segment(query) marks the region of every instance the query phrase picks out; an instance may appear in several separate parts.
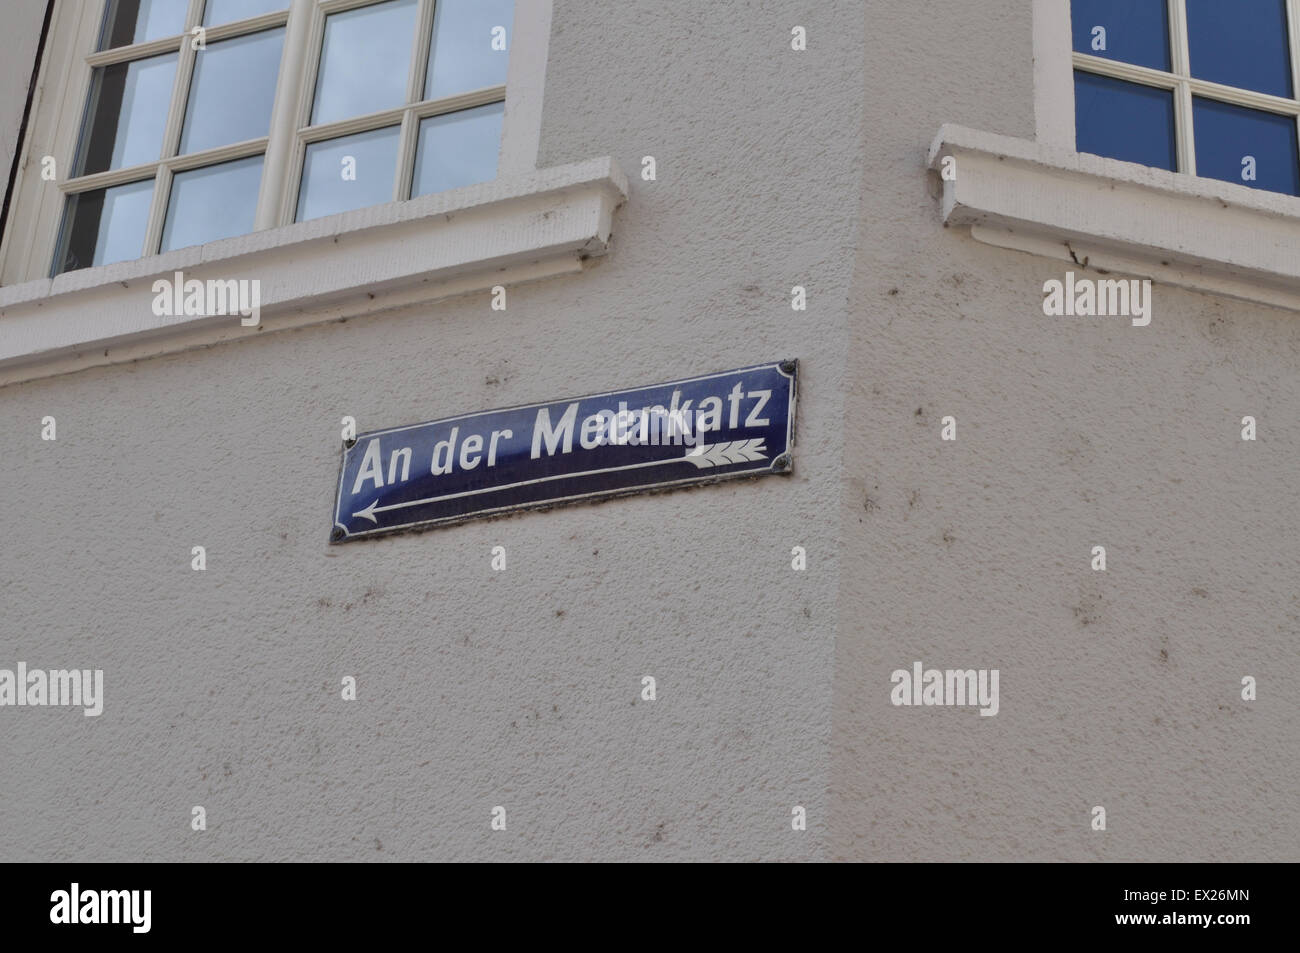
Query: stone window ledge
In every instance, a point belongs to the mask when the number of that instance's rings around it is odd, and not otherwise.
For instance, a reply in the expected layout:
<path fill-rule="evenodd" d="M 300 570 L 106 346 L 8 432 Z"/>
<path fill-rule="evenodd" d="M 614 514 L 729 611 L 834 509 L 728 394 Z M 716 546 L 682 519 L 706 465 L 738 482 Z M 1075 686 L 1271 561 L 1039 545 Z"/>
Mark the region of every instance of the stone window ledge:
<path fill-rule="evenodd" d="M 612 158 L 605 157 L 498 179 L 488 183 L 350 212 L 130 261 L 68 273 L 0 288 L 0 385 L 105 364 L 127 361 L 277 330 L 355 316 L 581 270 L 588 259 L 606 253 L 614 211 L 628 198 L 628 181 Z M 158 278 L 171 280 L 179 270 L 188 281 L 259 279 L 261 325 L 242 327 L 239 316 L 155 315 L 153 285 Z"/>
<path fill-rule="evenodd" d="M 929 151 L 929 167 L 941 174 L 948 156 L 956 177 L 943 181 L 942 212 L 945 225 L 969 227 L 973 238 L 994 245 L 1064 260 L 1079 268 L 1149 277 L 1155 281 L 1300 311 L 1300 198 L 1050 147 L 954 125 L 940 128 Z"/>

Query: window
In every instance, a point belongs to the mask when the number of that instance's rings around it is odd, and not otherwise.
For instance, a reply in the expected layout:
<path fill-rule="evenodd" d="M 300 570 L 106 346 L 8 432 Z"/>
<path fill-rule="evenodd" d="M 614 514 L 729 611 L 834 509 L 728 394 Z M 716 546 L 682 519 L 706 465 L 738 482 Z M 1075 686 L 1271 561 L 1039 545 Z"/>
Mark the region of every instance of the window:
<path fill-rule="evenodd" d="M 0 386 L 347 318 L 351 320 L 503 286 L 583 273 L 610 248 L 617 210 L 628 200 L 628 180 L 613 157 L 599 155 L 538 169 L 553 2 L 415 0 L 400 69 L 381 71 L 371 62 L 348 63 L 347 50 L 386 40 L 359 21 L 405 7 L 378 0 L 181 0 L 186 12 L 178 34 L 174 0 L 55 0 L 13 181 L 12 201 L 0 244 Z M 233 109 L 225 121 L 192 106 L 193 97 L 219 92 L 222 73 L 238 83 L 258 58 L 255 40 L 230 45 L 229 59 L 203 62 L 217 44 L 274 31 L 283 33 L 266 135 L 242 140 L 248 115 Z M 245 325 L 244 316 L 159 306 L 156 283 L 180 273 L 186 283 L 249 281 L 260 285 L 260 322 Z M 175 56 L 176 66 L 159 139 L 136 104 L 162 82 L 146 60 Z M 85 118 L 88 93 L 97 81 L 119 104 Z M 92 265 L 52 274 L 59 248 Z M 84 140 L 86 159 L 110 166 L 103 172 L 72 174 Z M 141 140 L 156 143 L 152 156 L 123 164 Z M 475 36 L 489 22 L 490 58 Z M 204 27 L 203 50 L 193 48 L 195 26 Z M 239 235 L 251 209 L 253 230 Z M 361 202 L 341 181 L 365 193 Z M 380 71 L 401 77 L 395 87 Z M 265 101 L 246 92 L 251 106 Z"/>
<path fill-rule="evenodd" d="M 507 63 L 505 30 L 512 17 L 513 0 L 385 0 L 363 5 L 327 5 L 323 35 L 309 112 L 298 134 L 305 157 L 293 165 L 301 174 L 293 218 L 297 221 L 491 180 L 496 174 L 502 124 Z"/>
<path fill-rule="evenodd" d="M 1296 123 L 1300 112 L 1300 0 L 1032 0 L 1033 59 L 1020 67 L 1033 83 L 1035 138 L 1018 138 L 952 124 L 939 128 L 928 152 L 946 227 L 967 228 L 973 240 L 1057 260 L 1069 267 L 1127 275 L 1300 312 L 1300 258 L 1294 251 L 1300 216 Z"/>
<path fill-rule="evenodd" d="M 501 147 L 513 0 L 108 0 L 83 58 L 90 75 L 72 154 L 54 159 L 68 162 L 58 234 L 49 270 L 50 275 L 152 255 L 291 223 L 493 180 Z"/>
<path fill-rule="evenodd" d="M 1300 195 L 1300 141 L 1297 136 L 1300 78 L 1300 5 L 1277 0 L 1071 0 L 1076 138 L 1079 151 L 1292 195 Z"/>

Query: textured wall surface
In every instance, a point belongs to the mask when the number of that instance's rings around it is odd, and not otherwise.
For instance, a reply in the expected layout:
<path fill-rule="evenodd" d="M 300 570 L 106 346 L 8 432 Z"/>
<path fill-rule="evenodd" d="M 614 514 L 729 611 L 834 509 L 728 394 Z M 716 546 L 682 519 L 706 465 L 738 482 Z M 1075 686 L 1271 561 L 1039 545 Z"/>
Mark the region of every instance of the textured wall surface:
<path fill-rule="evenodd" d="M 9 0 L 0 14 L 5 29 L 0 41 L 0 197 L 6 186 L 18 143 L 18 136 L 39 42 L 41 28 L 46 8 L 46 0 Z"/>
<path fill-rule="evenodd" d="M 930 139 L 944 121 L 1033 138 L 1030 0 L 927 4 L 927 16 L 876 0 L 869 3 L 868 94 L 888 76 L 888 95 L 866 98 L 865 183 L 854 288 L 847 392 L 845 536 L 835 679 L 831 854 L 838 858 L 894 860 L 1091 860 L 1148 861 L 1300 860 L 1299 743 L 1293 690 L 1297 678 L 1300 420 L 1300 318 L 1295 314 L 1155 285 L 1153 323 L 1136 329 L 1124 318 L 1048 318 L 1041 312 L 1043 282 L 1065 277 L 1064 263 L 988 247 L 943 226 L 924 158 Z M 893 707 L 889 674 L 918 660 L 930 668 L 1000 669 L 1000 713 L 981 718 L 974 709 Z M 1240 420 L 1249 413 L 1260 421 L 1258 442 L 1242 442 Z M 940 442 L 940 420 L 956 417 L 958 441 Z M 1093 545 L 1107 547 L 1107 572 L 1089 568 Z M 1240 700 L 1244 675 L 1258 678 L 1258 701 Z M 1107 809 L 1107 831 L 1092 832 L 1090 810 Z"/>
<path fill-rule="evenodd" d="M 7 859 L 800 859 L 824 856 L 836 584 L 833 550 L 839 519 L 841 390 L 859 158 L 863 27 L 859 5 L 639 3 L 597 4 L 555 3 L 540 165 L 612 153 L 634 175 L 644 154 L 658 158 L 658 182 L 640 182 L 617 217 L 613 252 L 583 274 L 511 289 L 507 313 L 493 312 L 485 295 L 0 389 L 0 473 L 9 519 L 0 557 L 0 664 L 104 669 L 106 710 L 97 720 L 56 708 L 0 711 L 0 841 Z M 343 414 L 365 429 L 720 370 L 789 357 L 803 360 L 796 474 L 542 513 L 336 547 L 327 546 Z M 790 26 L 806 24 L 820 54 L 790 51 Z M 810 287 L 809 312 L 790 311 L 791 285 Z M 811 570 L 792 572 L 790 550 L 807 545 Z M 639 701 L 642 675 L 658 678 L 658 701 Z M 341 676 L 358 677 L 358 702 L 340 700 Z M 58 441 L 38 440 L 42 416 L 58 418 Z M 190 832 L 191 806 L 206 807 L 209 830 Z M 794 804 L 808 808 L 809 831 L 790 831 Z M 207 572 L 190 570 L 191 546 L 207 546 Z M 490 547 L 506 546 L 508 570 L 490 571 Z M 489 830 L 492 806 L 507 807 L 508 831 Z"/>
<path fill-rule="evenodd" d="M 103 668 L 106 700 L 99 719 L 60 709 L 0 709 L 0 860 L 808 860 L 1300 860 L 1296 716 L 1300 494 L 1300 322 L 1295 314 L 1157 286 L 1153 322 L 1042 316 L 1042 282 L 1065 274 L 1061 263 L 986 246 L 943 226 L 925 151 L 942 122 L 1034 137 L 1030 0 L 820 3 L 555 0 L 539 165 L 613 154 L 634 181 L 607 255 L 582 274 L 510 289 L 505 314 L 479 295 L 0 389 L 0 475 L 8 530 L 0 547 L 0 666 Z M 343 414 L 367 429 L 785 359 L 801 358 L 796 474 L 576 507 L 334 547 L 327 546 Z M 1000 712 L 891 706 L 889 673 L 919 659 L 928 667 L 1000 669 Z M 0 64 L 31 54 L 40 17 L 0 10 Z M 20 89 L 0 88 L 0 120 L 21 114 Z M 1261 421 L 1258 443 L 1238 439 L 1244 414 Z M 793 284 L 808 287 L 809 311 L 790 311 Z M 1241 676 L 1259 678 L 1259 700 L 1240 701 Z M 658 678 L 658 701 L 638 700 L 644 674 Z M 808 28 L 809 50 L 790 50 L 791 25 Z M 958 418 L 958 441 L 939 441 L 942 416 Z M 358 702 L 340 700 L 342 676 L 358 677 Z M 489 830 L 492 806 L 508 808 L 508 831 Z M 794 804 L 808 808 L 808 832 L 789 829 Z M 207 547 L 208 571 L 190 570 L 191 546 Z M 190 831 L 191 806 L 206 807 L 209 830 Z M 38 439 L 44 415 L 58 418 L 58 441 Z M 790 570 L 793 545 L 808 547 L 808 571 Z M 1108 831 L 1089 830 L 1092 806 L 1106 806 Z M 1108 572 L 1088 567 L 1095 544 L 1107 546 Z M 506 546 L 508 570 L 491 571 L 490 549 Z M 639 179 L 644 155 L 656 157 L 658 181 Z"/>

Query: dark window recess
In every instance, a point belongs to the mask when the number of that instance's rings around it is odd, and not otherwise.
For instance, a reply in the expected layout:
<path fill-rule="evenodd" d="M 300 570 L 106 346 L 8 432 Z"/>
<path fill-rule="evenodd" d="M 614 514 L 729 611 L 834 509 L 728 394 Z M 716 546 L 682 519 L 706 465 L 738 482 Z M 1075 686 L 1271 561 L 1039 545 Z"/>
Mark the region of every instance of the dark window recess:
<path fill-rule="evenodd" d="M 296 221 L 302 221 L 393 201 L 394 177 L 397 165 L 400 126 L 390 126 L 307 145 L 297 210 Z"/>
<path fill-rule="evenodd" d="M 413 182 L 412 197 L 434 193 L 492 180 L 496 177 L 505 103 L 496 103 L 476 108 L 450 113 L 423 120 L 420 126 Z"/>
<path fill-rule="evenodd" d="M 1173 92 L 1076 70 L 1075 78 L 1077 150 L 1085 152 L 1176 172 L 1175 118 Z"/>
<path fill-rule="evenodd" d="M 508 59 L 507 52 L 493 49 L 493 30 L 498 27 L 504 28 L 507 49 L 513 20 L 514 0 L 440 0 L 435 5 L 434 32 L 427 69 L 425 99 L 435 99 L 479 88 L 506 83 Z"/>
<path fill-rule="evenodd" d="M 100 50 L 109 49 L 181 34 L 184 30 L 187 7 L 187 0 L 109 0 L 101 35 Z"/>
<path fill-rule="evenodd" d="M 249 233 L 253 230 L 264 156 L 258 155 L 246 158 L 177 173 L 174 177 L 162 237 L 161 252 Z"/>
<path fill-rule="evenodd" d="M 155 181 L 150 179 L 114 187 L 88 191 L 70 196 L 67 201 L 58 254 L 55 261 L 54 274 L 141 257 Z"/>
<path fill-rule="evenodd" d="M 1226 85 L 1289 98 L 1293 96 L 1285 0 L 1187 0 L 1190 70 L 1193 77 Z"/>
<path fill-rule="evenodd" d="M 204 11 L 203 23 L 208 26 L 219 25 L 287 9 L 289 5 L 289 0 L 207 0 Z"/>
<path fill-rule="evenodd" d="M 177 54 L 170 54 L 97 68 L 93 74 L 79 158 L 73 175 L 81 176 L 158 160 L 161 156 L 162 144 L 175 74 Z"/>
<path fill-rule="evenodd" d="M 1077 52 L 1165 71 L 1171 70 L 1168 10 L 1166 0 L 1071 0 L 1073 49 Z"/>
<path fill-rule="evenodd" d="M 180 142 L 180 154 L 187 154 L 268 135 L 285 32 L 282 27 L 210 44 L 195 64 Z"/>
<path fill-rule="evenodd" d="M 1195 96 L 1193 103 L 1193 116 L 1198 175 L 1269 191 L 1300 195 L 1300 151 L 1298 147 L 1296 119 Z"/>
<path fill-rule="evenodd" d="M 407 76 L 411 52 L 411 37 L 416 23 L 417 5 L 414 0 L 388 0 L 382 3 L 331 14 L 326 18 L 323 43 L 311 120 L 313 125 L 349 118 L 402 105 L 407 101 Z"/>

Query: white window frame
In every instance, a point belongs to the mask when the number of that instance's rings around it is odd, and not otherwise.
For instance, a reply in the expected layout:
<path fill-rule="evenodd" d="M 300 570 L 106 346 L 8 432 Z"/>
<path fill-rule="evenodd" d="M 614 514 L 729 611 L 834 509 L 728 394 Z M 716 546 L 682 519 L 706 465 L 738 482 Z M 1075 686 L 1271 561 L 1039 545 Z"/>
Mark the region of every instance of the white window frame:
<path fill-rule="evenodd" d="M 947 124 L 934 136 L 929 155 L 930 169 L 941 178 L 944 224 L 969 228 L 971 236 L 988 244 L 1065 261 L 1072 267 L 1147 277 L 1155 281 L 1300 312 L 1300 198 L 1193 175 L 1191 171 L 1172 172 L 1076 151 L 1074 70 L 1076 66 L 1121 78 L 1141 78 L 1176 90 L 1180 168 L 1193 169 L 1191 96 L 1202 92 L 1228 102 L 1294 114 L 1300 103 L 1193 79 L 1186 74 L 1185 2 L 1170 2 L 1182 42 L 1171 57 L 1176 76 L 1074 52 L 1069 0 L 1033 0 L 1033 75 L 1036 139 L 1030 141 Z M 1300 0 L 1288 0 L 1293 72 L 1300 66 Z M 1300 73 L 1293 91 L 1300 98 Z"/>
<path fill-rule="evenodd" d="M 1300 0 L 1286 0 L 1293 98 L 1289 99 L 1191 77 L 1186 0 L 1166 0 L 1169 20 L 1171 72 L 1166 72 L 1073 50 L 1072 25 L 1069 0 L 1035 0 L 1035 107 L 1038 141 L 1073 151 L 1075 147 L 1074 73 L 1076 69 L 1174 92 L 1176 152 L 1179 172 L 1196 175 L 1193 98 L 1197 96 L 1276 114 L 1300 117 Z M 1056 51 L 1064 34 L 1072 54 L 1066 61 Z"/>
<path fill-rule="evenodd" d="M 68 195 L 153 178 L 153 201 L 142 250 L 159 248 L 175 173 L 257 155 L 265 155 L 254 231 L 293 223 L 307 144 L 399 124 L 399 172 L 394 178 L 393 202 L 409 197 L 419 121 L 432 116 L 506 100 L 509 85 L 490 87 L 432 101 L 423 101 L 423 84 L 431 43 L 435 0 L 418 0 L 406 99 L 402 106 L 311 127 L 310 118 L 327 16 L 372 5 L 383 0 L 286 0 L 286 9 L 237 22 L 205 28 L 205 44 L 276 28 L 286 28 L 268 136 L 75 178 L 58 178 L 56 188 L 42 190 L 38 201 L 19 208 L 16 215 L 32 225 L 23 231 L 33 239 L 14 251 L 0 279 L 5 284 L 56 273 L 54 257 Z M 53 155 L 58 170 L 73 163 L 85 112 L 85 103 L 94 69 L 168 53 L 179 53 L 164 138 L 164 153 L 177 153 L 198 52 L 194 51 L 190 32 L 201 24 L 206 0 L 190 0 L 182 34 L 97 52 L 107 0 L 94 0 L 78 4 L 60 3 L 52 32 L 55 43 L 71 44 L 71 50 L 57 50 L 63 57 L 74 56 L 68 96 L 53 129 Z M 507 168 L 523 169 L 515 155 L 505 155 Z M 509 118 L 516 124 L 527 118 L 516 108 Z M 525 56 L 531 35 L 524 35 Z M 530 10 L 525 0 L 517 6 Z M 503 145 L 507 138 L 503 120 Z"/>
<path fill-rule="evenodd" d="M 366 4 L 370 0 L 293 0 L 285 12 L 206 29 L 206 42 L 288 22 L 269 137 L 159 162 L 159 175 L 267 150 L 253 233 L 113 264 L 50 275 L 69 183 L 41 179 L 42 155 L 55 155 L 60 173 L 74 155 L 94 66 L 174 49 L 181 36 L 96 53 L 105 0 L 57 0 L 29 124 L 20 152 L 11 213 L 0 247 L 0 384 L 161 353 L 279 328 L 337 319 L 484 288 L 579 271 L 608 248 L 613 212 L 627 198 L 627 179 L 608 156 L 543 170 L 537 168 L 553 0 L 515 0 L 497 177 L 490 182 L 292 224 L 306 142 L 401 122 L 402 163 L 394 197 L 408 191 L 421 118 L 502 99 L 500 86 L 306 129 L 326 15 Z M 244 328 L 235 321 L 153 315 L 151 281 L 177 271 L 189 278 L 262 279 L 262 327 Z M 434 0 L 421 0 L 413 51 L 427 63 Z M 156 182 L 148 248 L 157 245 L 170 185 Z M 100 187 L 139 177 L 138 167 L 82 178 Z M 175 82 L 188 90 L 194 55 L 186 36 Z M 179 137 L 183 97 L 174 94 L 167 135 Z M 203 0 L 190 0 L 189 23 L 197 23 Z"/>

